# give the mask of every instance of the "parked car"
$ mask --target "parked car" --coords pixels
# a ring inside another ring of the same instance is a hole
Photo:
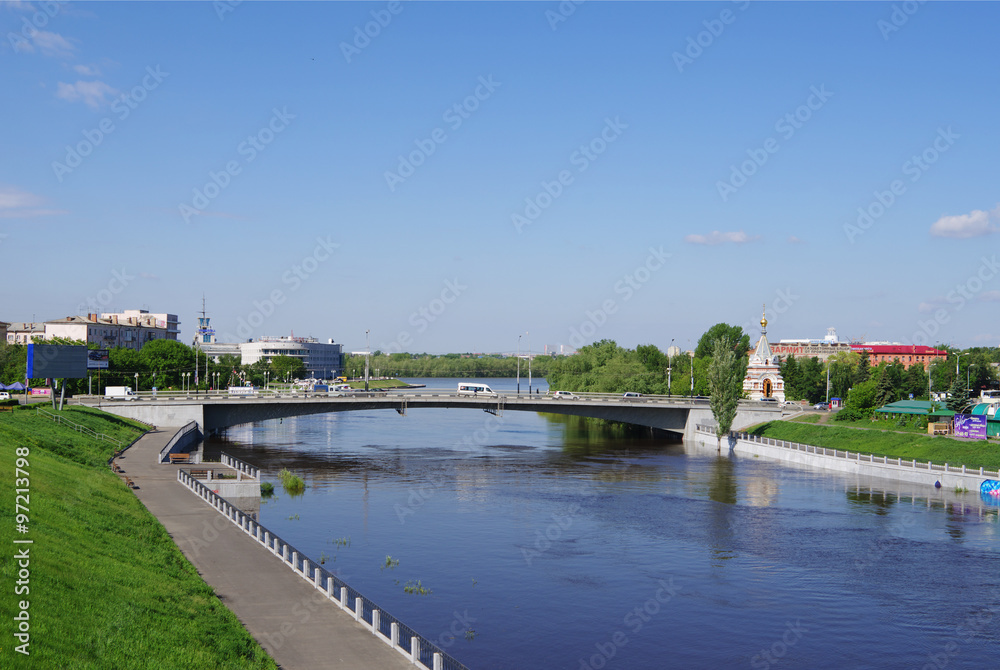
[[[777,399],[772,397],[763,397],[760,399],[762,402],[777,403]]]
[[[0,401],[10,400],[11,396],[8,392],[0,392]]]
[[[571,392],[563,391],[556,391],[553,395],[553,399],[562,400],[576,400],[580,397]]]
[[[814,409],[819,410],[825,410],[829,409],[829,404],[825,402],[820,402],[813,405]]]

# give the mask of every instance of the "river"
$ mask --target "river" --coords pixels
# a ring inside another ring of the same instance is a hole
[[[780,464],[694,445],[586,428],[578,420],[509,411],[498,417],[468,409],[410,409],[405,417],[386,410],[308,416],[235,427],[206,444],[206,451],[221,449],[261,468],[263,480],[274,482],[277,494],[261,503],[260,521],[378,604],[473,669],[728,668],[893,668],[998,667],[1000,660],[1000,526],[996,507],[984,506],[977,493],[961,494]],[[306,493],[292,497],[282,490],[276,476],[283,467],[306,479]],[[410,380],[453,391],[459,380]],[[513,392],[515,380],[487,379],[495,390]],[[430,593],[406,593],[416,583]]]

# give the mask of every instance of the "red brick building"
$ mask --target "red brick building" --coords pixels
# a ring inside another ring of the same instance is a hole
[[[922,365],[926,370],[934,360],[944,360],[949,355],[947,351],[921,345],[884,345],[862,344],[850,344],[851,350],[859,352],[868,352],[870,364],[874,366],[884,361],[889,363],[897,359],[907,369],[913,365],[918,364]]]

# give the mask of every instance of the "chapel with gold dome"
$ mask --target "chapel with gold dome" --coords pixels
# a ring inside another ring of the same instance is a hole
[[[779,362],[771,350],[766,335],[767,322],[765,309],[760,322],[761,326],[761,336],[754,352],[750,357],[747,368],[747,372],[743,385],[743,390],[751,400],[760,400],[764,398],[773,398],[779,402],[785,402],[784,382],[781,376]]]

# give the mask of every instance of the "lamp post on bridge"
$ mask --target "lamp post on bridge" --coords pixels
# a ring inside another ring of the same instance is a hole
[[[519,334],[517,341],[517,351],[516,355],[517,361],[517,396],[520,392],[519,388],[520,384],[520,351],[519,347],[520,343],[520,340],[523,335]]]
[[[532,391],[531,388],[532,384],[531,361],[530,333],[526,331],[528,348],[528,372],[529,380],[528,385],[529,397]]]
[[[672,370],[671,361],[671,351],[673,347],[674,338],[672,338],[670,344],[667,351],[668,359],[668,366],[667,370],[668,374],[668,398],[672,397],[671,396],[671,385],[672,381],[671,374]]]
[[[369,373],[370,351],[370,338],[369,336],[370,330],[366,330],[366,348],[365,371],[365,391],[368,392],[369,390]]]

